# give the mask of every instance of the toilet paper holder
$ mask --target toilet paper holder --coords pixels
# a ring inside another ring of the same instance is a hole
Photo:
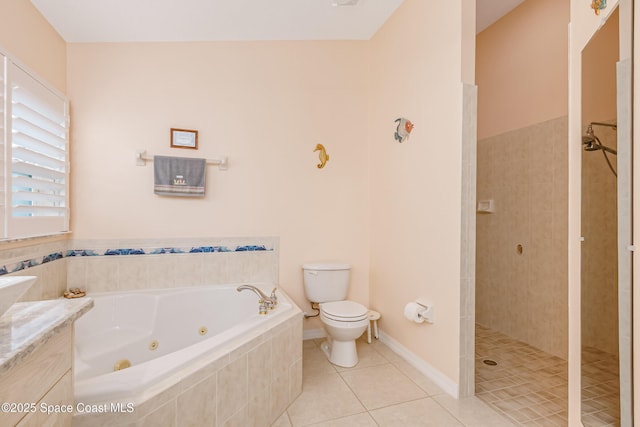
[[[427,323],[434,324],[434,308],[433,304],[422,298],[418,298],[415,302],[425,309],[419,313],[420,317],[424,318]]]

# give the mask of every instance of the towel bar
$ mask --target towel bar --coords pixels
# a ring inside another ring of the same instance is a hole
[[[137,150],[135,154],[136,164],[138,166],[146,166],[146,161],[153,161],[153,156],[147,155],[145,150]],[[206,159],[206,165],[217,165],[221,171],[226,171],[228,168],[228,157],[223,157],[216,159]]]

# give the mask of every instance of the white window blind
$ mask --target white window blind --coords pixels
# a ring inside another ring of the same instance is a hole
[[[68,231],[68,177],[69,173],[68,150],[68,103],[63,96],[34,77],[18,65],[9,61],[6,68],[5,91],[8,96],[4,103],[8,111],[5,125],[11,132],[4,132],[7,137],[4,149],[5,157],[5,179],[6,205],[11,208],[5,210],[5,237],[12,238],[44,235]]]

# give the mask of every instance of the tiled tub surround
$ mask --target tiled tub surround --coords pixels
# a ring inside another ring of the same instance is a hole
[[[38,279],[20,301],[34,301],[59,298],[68,288],[82,288],[92,292],[199,285],[204,284],[240,283],[250,281],[278,283],[278,239],[271,237],[248,237],[242,238],[137,239],[119,240],[60,240],[52,242],[28,244],[22,247],[5,249],[0,245],[0,275],[36,275]]]
[[[75,325],[75,367],[74,371],[76,400],[86,403],[96,403],[118,401],[136,401],[148,389],[184,366],[195,363],[215,352],[237,337],[280,321],[283,316],[289,316],[294,307],[282,291],[277,291],[278,303],[265,315],[259,314],[259,297],[253,292],[237,292],[237,285],[212,285],[186,288],[99,293],[91,294],[95,304],[94,309]],[[122,359],[130,362],[131,367],[114,372],[114,365]],[[268,296],[274,285],[264,284],[257,287]]]
[[[39,279],[20,301],[34,301],[59,298],[67,288],[84,287],[89,293],[126,290],[166,288],[253,282],[278,283],[278,238],[247,237],[243,238],[214,238],[111,240],[62,240],[30,244],[17,248],[0,249],[0,274],[33,275]],[[272,325],[261,334],[250,334],[239,337],[227,346],[222,353],[201,366],[192,366],[183,372],[180,381],[171,384],[163,382],[147,392],[146,398],[129,414],[82,415],[74,417],[74,425],[126,425],[136,422],[146,425],[160,425],[172,418],[175,423],[228,425],[269,425],[301,391],[301,371],[302,313],[295,307],[296,313],[278,325]]]
[[[67,288],[67,272],[66,263],[63,256],[68,247],[69,240],[59,240],[54,242],[36,243],[21,247],[5,249],[0,244],[0,275],[29,275],[39,277],[36,281],[22,297],[19,301],[35,301],[59,298]]]
[[[290,310],[234,338],[218,349],[212,351],[202,359],[184,366],[174,374],[143,391],[141,396],[133,401],[134,411],[91,414],[75,414],[73,426],[81,426],[154,425],[214,425],[218,426],[237,425],[268,426],[283,413],[291,402],[300,394],[302,385],[302,312],[293,303]]]
[[[278,238],[244,238],[224,239],[201,239],[158,239],[107,241],[73,241],[75,252],[65,258],[67,262],[67,283],[69,288],[82,288],[91,293],[124,290],[169,288],[188,286],[243,283],[252,282],[278,283]]]

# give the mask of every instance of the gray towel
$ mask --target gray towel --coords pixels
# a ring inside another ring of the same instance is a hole
[[[154,156],[154,193],[159,195],[176,196],[199,197],[204,196],[205,192],[206,159],[173,157],[161,156]]]

